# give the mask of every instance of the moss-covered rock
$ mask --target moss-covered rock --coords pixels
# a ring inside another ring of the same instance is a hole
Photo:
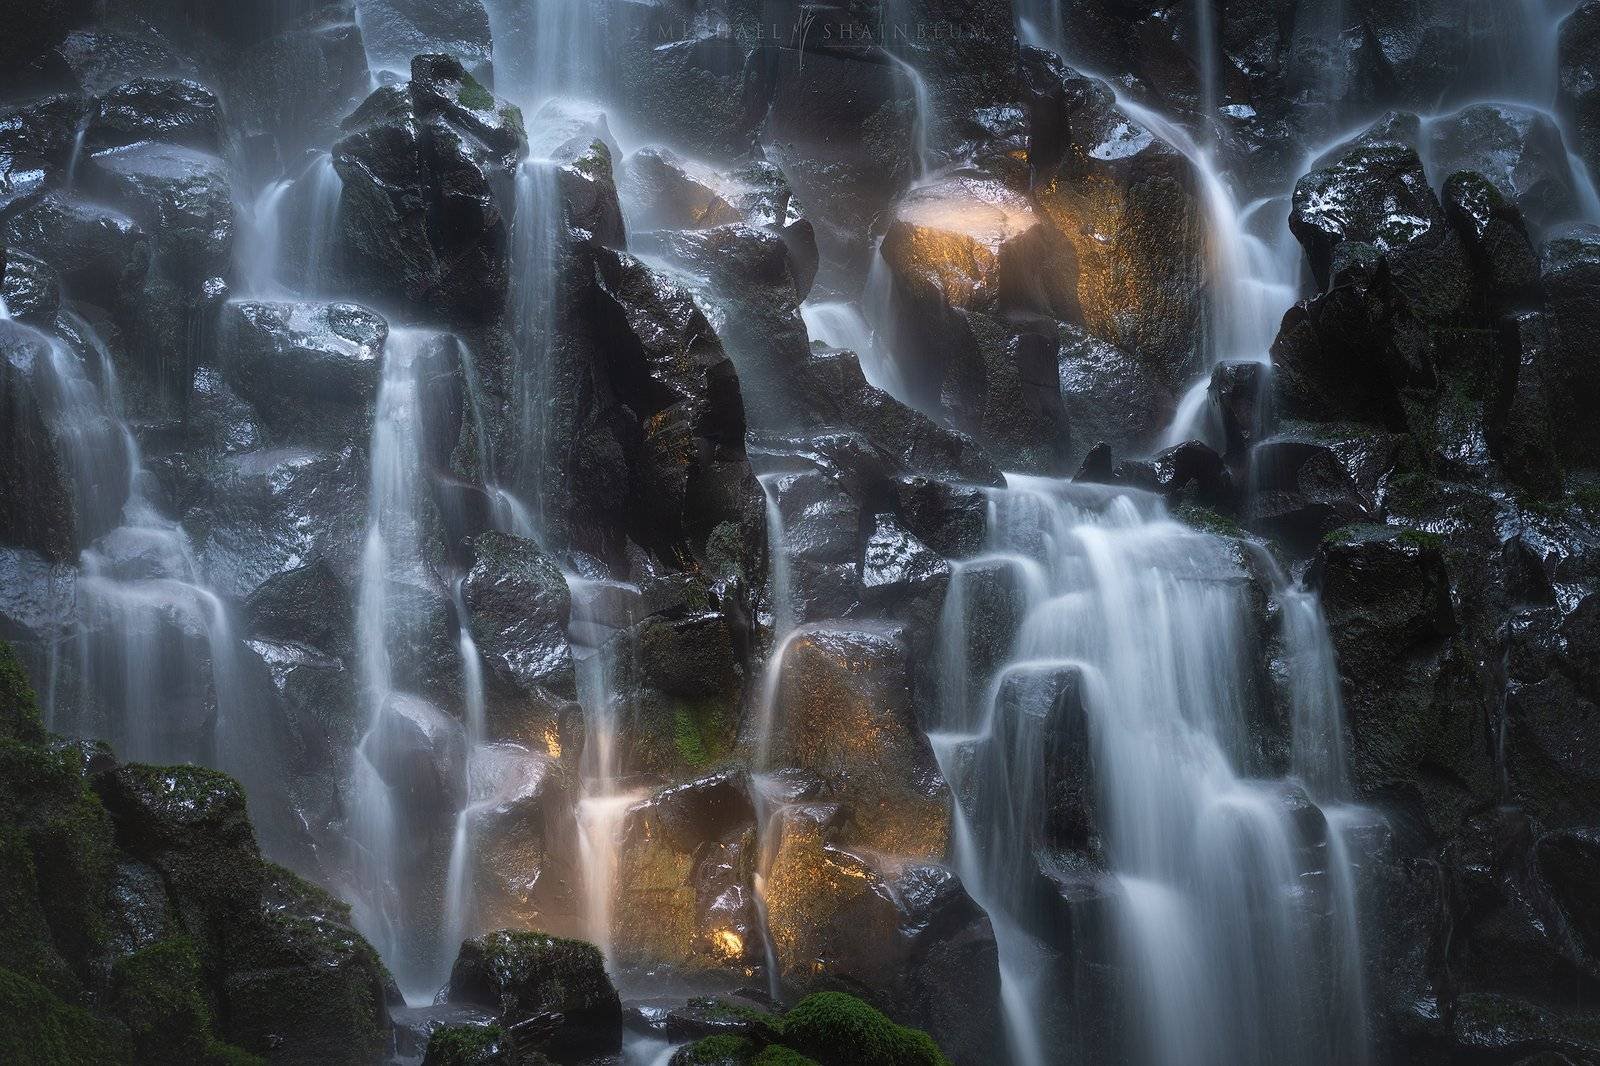
[[[898,1025],[879,1011],[854,996],[837,992],[818,992],[808,996],[787,1013],[783,1025],[783,1043],[815,1059],[824,1066],[947,1066],[947,1061],[927,1033]]]
[[[118,845],[161,872],[177,909],[208,966],[219,969],[225,941],[242,926],[255,923],[264,882],[263,867],[240,784],[224,773],[194,766],[165,767],[129,764],[96,776],[95,787],[115,823]]]
[[[670,1066],[742,1066],[753,1061],[757,1053],[757,1045],[745,1037],[728,1034],[719,1034],[703,1038],[676,1051],[670,1061]]]
[[[477,1025],[462,1024],[441,1026],[431,1034],[421,1066],[535,1066],[550,1061],[536,1053],[530,1056],[518,1054],[515,1041],[500,1025]]]
[[[447,996],[453,1002],[472,1003],[498,1010],[505,1025],[512,1026],[541,1014],[559,1013],[562,1022],[550,1041],[551,1048],[567,1052],[596,1052],[620,1048],[622,1015],[620,998],[605,970],[604,958],[598,949],[589,943],[530,932],[498,931],[464,942],[450,974]]]
[[[7,646],[0,644],[0,1062],[55,1064],[201,1064],[377,1062],[387,1046],[386,993],[392,983],[372,948],[350,928],[348,910],[324,892],[261,860],[238,783],[225,775],[194,767],[117,766],[105,747],[51,738],[39,727],[36,706]]]
[[[190,938],[178,935],[139,950],[117,962],[112,976],[112,1007],[131,1032],[137,1062],[186,1066],[197,1062],[219,1064],[260,1062],[256,1057],[222,1043],[215,1035],[213,1016],[204,991],[200,959]]]
[[[34,1063],[40,1066],[77,1066],[88,1063],[119,1063],[132,1061],[132,1050],[124,1030],[79,1008],[66,1004],[48,989],[10,970],[0,969],[0,1016],[6,1024],[0,1024],[0,1061],[11,1063]]]
[[[373,948],[351,927],[349,907],[289,871],[268,864],[258,923],[248,925],[230,951],[225,989],[230,1037],[243,1046],[270,1056],[273,1063],[314,1065],[372,1063],[384,1052],[387,1034],[386,991],[393,982]]]

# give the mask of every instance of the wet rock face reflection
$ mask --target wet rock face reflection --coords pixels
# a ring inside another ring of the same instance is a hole
[[[402,1057],[421,1058],[435,1021],[511,1055],[656,1061],[670,1038],[770,1039],[778,1013],[812,991],[846,989],[932,1036],[953,1063],[1257,1066],[1594,1058],[1596,785],[1600,263],[1600,3],[1141,3],[1136,0],[897,0],[844,5],[368,0],[47,2],[0,40],[0,459],[0,625],[38,691],[45,726],[138,760],[220,767],[243,792],[192,767],[162,777],[75,746],[120,833],[105,869],[108,949],[131,958],[193,940],[216,1038],[328,1061],[372,1061],[392,999]],[[67,968],[23,975],[65,1002],[118,1011],[99,975],[121,971],[49,921]],[[243,870],[245,892],[211,897],[206,862]],[[285,981],[334,1002],[297,1027]],[[346,898],[350,912],[254,856],[265,854]]]

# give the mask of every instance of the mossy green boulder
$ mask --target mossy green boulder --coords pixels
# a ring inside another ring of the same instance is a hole
[[[0,1062],[64,1066],[134,1063],[230,1066],[249,1063],[366,1065],[380,1060],[388,1044],[390,978],[370,946],[350,927],[348,910],[325,893],[262,860],[237,782],[221,773],[190,766],[119,765],[104,746],[54,739],[40,726],[34,697],[8,646],[0,642]]]
[[[560,1014],[561,1024],[548,1043],[550,1048],[563,1053],[586,1054],[617,1050],[621,1043],[622,1010],[620,999],[605,969],[604,956],[589,943],[532,932],[497,931],[464,942],[451,972],[447,996],[453,1002],[476,1004],[497,1011],[504,1025],[511,1026],[543,1014]]]
[[[949,1066],[947,1060],[926,1032],[899,1025],[860,998],[841,992],[820,992],[809,995],[787,1013],[776,1026],[764,1024],[745,1033],[721,1033],[707,1036],[678,1050],[672,1057],[670,1066]]]

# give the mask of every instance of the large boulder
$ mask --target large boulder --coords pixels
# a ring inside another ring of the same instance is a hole
[[[80,543],[71,470],[51,430],[48,411],[38,389],[49,374],[44,364],[52,358],[52,339],[17,322],[0,322],[0,407],[7,415],[0,431],[0,533],[0,539],[37,550],[54,559],[73,558]]]
[[[571,648],[566,634],[573,600],[561,571],[533,542],[493,530],[479,535],[471,541],[473,564],[462,587],[472,636],[494,682],[526,697],[547,692],[568,696],[575,692]]]
[[[156,251],[166,271],[194,298],[202,281],[229,273],[237,218],[230,169],[222,158],[199,149],[146,141],[98,151],[85,161],[84,185],[124,207],[153,235]]]
[[[1397,288],[1413,313],[1426,324],[1453,324],[1467,317],[1472,296],[1471,275],[1463,247],[1429,184],[1416,148],[1420,138],[1420,125],[1415,116],[1389,114],[1296,183],[1289,226],[1305,249],[1317,285],[1326,292],[1348,264],[1379,259],[1386,263]]]
[[[342,440],[366,435],[382,371],[381,361],[389,330],[385,320],[360,305],[245,301],[234,301],[224,306],[219,331],[224,347],[222,370],[237,393],[254,407],[268,433],[277,441]]]
[[[569,1054],[613,1053],[621,1046],[622,1010],[618,995],[605,971],[604,958],[593,945],[534,932],[499,931],[464,942],[452,968],[445,995],[450,1002],[475,1004],[498,1011],[503,1023],[511,1026],[545,1015],[555,1015],[555,1030],[549,1041],[550,1049]]]
[[[442,53],[456,57],[468,73],[488,83],[492,76],[492,47],[490,22],[483,0],[449,0],[427,3],[416,0],[359,0],[361,40],[378,79],[403,81],[411,73],[413,57],[425,53]]]
[[[324,4],[278,34],[251,43],[226,71],[231,116],[244,137],[267,136],[275,141],[277,158],[286,165],[299,158],[305,148],[328,145],[338,137],[338,122],[358,105],[371,88],[367,54],[352,4]]]
[[[797,196],[808,206],[823,260],[857,275],[866,273],[873,220],[915,174],[911,87],[904,75],[878,52],[857,48],[828,52],[766,47],[755,52],[751,63],[768,81],[763,137],[768,157],[789,177]]]
[[[1486,772],[1483,736],[1469,705],[1452,699],[1453,639],[1459,627],[1440,542],[1431,535],[1393,527],[1354,526],[1330,535],[1319,549],[1308,579],[1321,595],[1338,664],[1353,742],[1350,770],[1360,793],[1380,797],[1442,829],[1458,811],[1474,778]],[[1449,769],[1448,778],[1435,772],[1432,767]]]
[[[1058,368],[1061,399],[1071,434],[1070,465],[1076,465],[1097,444],[1106,443],[1118,454],[1143,454],[1155,445],[1163,429],[1169,424],[1176,406],[1173,390],[1165,383],[1165,369],[1077,327],[1064,324],[1059,329]]]
[[[484,317],[500,309],[505,299],[509,268],[509,226],[505,209],[515,166],[528,149],[519,110],[496,99],[453,58],[429,54],[413,59],[409,83],[378,88],[342,125],[346,136],[334,146],[333,163],[343,183],[337,235],[344,272],[357,291],[379,298],[413,301],[451,316]]]
[[[1053,53],[1024,48],[1021,60],[1022,93],[1029,112],[1027,151],[1031,189],[1041,211],[1070,242],[1077,264],[1072,288],[1083,327],[1101,340],[1146,359],[1165,388],[1176,389],[1198,369],[1207,315],[1204,234],[1205,217],[1192,168],[1179,152],[1118,109],[1109,86],[1067,68]]]
[[[629,810],[620,828],[612,934],[619,957],[641,964],[669,963],[689,969],[751,966],[762,962],[762,932],[752,881],[759,861],[756,812],[749,795],[749,779],[743,772],[727,771],[663,790]]]
[[[1500,193],[1518,206],[1536,230],[1580,216],[1581,206],[1569,155],[1559,127],[1543,110],[1499,104],[1483,104],[1465,109],[1449,117],[1434,120],[1426,126],[1427,156],[1437,175],[1447,176],[1459,171],[1474,171],[1493,183]]]
[[[152,237],[132,217],[120,211],[52,193],[35,200],[6,219],[2,240],[12,249],[24,251],[52,262],[68,294],[125,314],[134,312],[141,294],[152,255]]]
[[[275,1062],[302,1064],[326,1063],[359,1066],[384,1052],[389,1044],[387,1006],[392,981],[374,949],[352,927],[349,908],[326,892],[280,867],[267,865],[258,920],[245,927],[231,947],[224,997],[228,1039]]]
[[[1036,212],[1030,201],[993,180],[963,175],[915,188],[899,201],[880,250],[892,282],[890,304],[892,348],[902,355],[901,374],[917,392],[907,398],[926,410],[943,409],[962,428],[977,429],[990,389],[973,315],[995,316],[1011,312],[1035,312],[1059,319],[1077,318],[1076,254],[1056,225]],[[1023,414],[1021,402],[1012,404],[1011,419]]]
[[[8,211],[19,201],[40,191],[51,177],[66,172],[72,156],[77,134],[89,104],[81,95],[60,92],[0,106],[0,211]]]
[[[204,86],[192,80],[139,78],[117,87],[97,97],[94,113],[85,130],[83,149],[92,151],[123,146],[146,140],[185,146],[208,152],[221,152],[225,146],[221,108],[216,95]]]
[[[911,701],[913,665],[904,629],[823,622],[798,629],[783,648],[772,693],[771,764],[801,767],[819,776],[825,796],[842,805],[849,827],[839,842],[906,858],[935,858],[944,854],[949,830],[946,790],[929,746],[917,728]]]

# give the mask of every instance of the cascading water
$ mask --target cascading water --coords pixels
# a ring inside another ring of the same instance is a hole
[[[855,304],[841,300],[807,301],[800,309],[809,337],[833,347],[853,351],[857,355],[863,374],[869,383],[897,398],[909,394],[892,355],[887,351],[878,331],[869,324],[864,314]],[[869,273],[867,300],[872,300],[874,286],[888,284],[887,268],[881,264],[881,256],[874,252],[874,261]]]
[[[415,661],[425,638],[419,604],[426,601],[434,581],[425,548],[421,441],[427,424],[422,382],[427,355],[442,336],[426,330],[392,329],[386,341],[370,446],[370,488],[366,538],[360,561],[356,624],[362,690],[368,725],[352,757],[349,837],[353,847],[350,894],[356,926],[375,944],[409,999],[425,1001],[433,995],[442,966],[429,902],[438,886],[430,869],[418,867],[412,838],[427,832],[418,822],[440,812],[413,809],[413,792],[420,787],[412,758],[419,737],[450,776],[464,785],[468,749],[456,722],[416,693]],[[460,796],[445,797],[456,810],[466,805],[465,786]]]
[[[255,786],[272,779],[272,748],[257,737],[258,722],[245,709],[229,608],[205,583],[186,532],[159,512],[147,494],[147,478],[135,435],[124,420],[115,366],[97,332],[85,318],[69,310],[64,315],[92,359],[93,380],[78,352],[59,339],[13,324],[33,337],[45,353],[37,379],[52,435],[66,460],[79,536],[90,544],[82,552],[74,602],[62,611],[76,632],[73,645],[79,677],[77,700],[63,706],[49,690],[45,710],[49,726],[64,733],[108,738],[125,757],[150,761],[197,761],[221,766]]]
[[[509,304],[516,324],[515,341],[517,348],[513,385],[516,418],[515,499],[528,511],[528,522],[542,539],[547,533],[546,487],[549,435],[550,378],[555,326],[557,267],[564,227],[558,164],[546,158],[529,158],[517,169]]]
[[[1348,1022],[1361,1014],[1352,882],[1342,844],[1326,849],[1330,922],[1300,888],[1314,845],[1294,811],[1305,798],[1293,782],[1248,779],[1248,715],[1266,699],[1256,668],[1263,650],[1248,623],[1248,576],[1229,543],[1169,521],[1157,500],[1116,489],[1014,477],[990,495],[990,554],[958,566],[941,627],[942,710],[930,740],[957,797],[953,853],[964,884],[995,923],[1012,1057],[1026,1066],[1060,1059],[1043,1048],[1051,1013],[1068,999],[1045,936],[1061,919],[1039,901],[1040,870],[1053,871],[1073,905],[1073,936],[1100,937],[1133,978],[1117,999],[1134,1061],[1153,1064],[1347,1063],[1365,1053]],[[963,585],[976,566],[1011,573],[1025,607],[1009,661],[988,678],[970,673]],[[1300,672],[1293,695],[1295,774],[1340,780],[1336,677],[1321,668]],[[1332,662],[1325,633],[1308,594],[1282,587],[1272,590],[1287,606],[1286,641],[1298,661]],[[1062,811],[1061,783],[1047,779],[1047,750],[1093,781]],[[1313,799],[1327,788],[1307,781]]]
[[[613,897],[616,883],[618,836],[629,808],[645,796],[644,792],[622,788],[619,743],[629,693],[633,690],[631,627],[619,632],[596,613],[607,591],[622,593],[629,601],[638,595],[636,587],[618,582],[590,580],[568,575],[567,581],[573,595],[572,635],[578,676],[579,695],[584,712],[584,743],[579,762],[581,793],[577,809],[579,855],[583,878],[584,913],[588,938],[611,958]]]

